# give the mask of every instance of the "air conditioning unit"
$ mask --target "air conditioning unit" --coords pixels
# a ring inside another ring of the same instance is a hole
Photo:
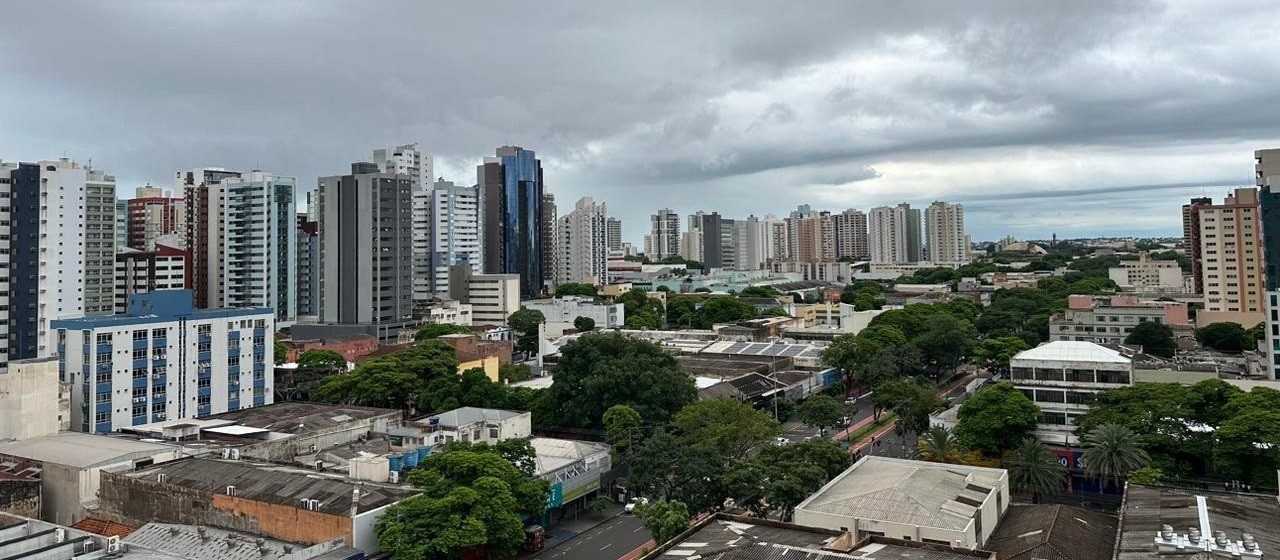
[[[401,475],[399,471],[390,471],[389,476],[389,482],[393,484],[398,484],[400,481]]]
[[[122,545],[120,537],[116,536],[108,537],[106,549],[107,553],[117,553],[122,551]]]
[[[225,491],[226,495],[231,496],[237,496],[237,488],[233,485],[228,485]]]
[[[229,458],[235,460],[240,460],[240,449],[233,448],[228,450],[229,452]]]

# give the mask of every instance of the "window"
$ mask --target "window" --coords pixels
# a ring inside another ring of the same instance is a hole
[[[199,342],[197,347],[198,352],[209,352],[211,349],[211,342]]]
[[[198,397],[197,402],[198,406],[209,406],[211,403],[211,395],[202,395]]]
[[[96,335],[96,340],[97,344],[112,344],[112,333],[100,333]]]
[[[207,377],[202,377],[198,379],[198,388],[207,388],[211,386],[211,378]]]
[[[150,332],[153,339],[164,338],[166,337],[166,329],[154,329]]]
[[[206,336],[211,334],[211,325],[207,324],[202,324],[197,326],[197,334],[202,336]]]
[[[102,352],[97,354],[97,363],[100,365],[108,365],[112,362],[111,358],[111,354],[108,352]]]
[[[143,360],[147,359],[147,349],[134,349],[132,352],[132,356],[134,360]]]
[[[110,412],[97,412],[95,415],[95,424],[107,423],[111,420],[110,416]]]

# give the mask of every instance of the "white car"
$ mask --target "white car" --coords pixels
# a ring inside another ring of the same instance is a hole
[[[647,498],[641,497],[632,497],[624,507],[624,513],[633,513],[637,506],[643,506],[648,505],[649,502]]]
[[[789,444],[790,440],[784,437],[776,437],[772,443],[776,446],[784,446]]]

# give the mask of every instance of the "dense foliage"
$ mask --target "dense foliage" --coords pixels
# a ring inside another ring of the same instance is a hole
[[[1168,325],[1147,321],[1137,324],[1125,339],[1126,344],[1140,346],[1145,353],[1163,357],[1172,357],[1177,349],[1172,330]]]
[[[590,428],[601,428],[603,413],[615,404],[626,404],[636,411],[649,423],[665,423],[677,411],[696,399],[696,390],[692,378],[685,374],[671,354],[656,344],[609,332],[593,332],[585,335],[563,346],[552,386],[548,391],[551,401],[557,405],[547,420],[558,426]]]
[[[539,327],[546,322],[544,314],[540,311],[523,307],[507,317],[507,325],[515,331],[516,337],[515,350],[522,352],[530,353],[538,351],[539,341]]]
[[[979,450],[990,456],[998,456],[1004,450],[1010,449],[1026,438],[1039,423],[1041,412],[1035,404],[1009,382],[1000,382],[979,391],[959,408],[957,415],[958,421],[955,432],[960,442],[968,448]]]
[[[425,325],[415,333],[415,341],[423,341],[438,338],[438,337],[453,334],[469,334],[473,331],[468,327],[446,323],[434,323]]]

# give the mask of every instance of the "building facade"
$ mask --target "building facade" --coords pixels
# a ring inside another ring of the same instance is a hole
[[[405,326],[413,323],[413,223],[411,182],[409,176],[382,172],[374,163],[353,163],[351,174],[319,178],[317,206],[320,247],[320,291],[318,320],[323,323],[367,326],[380,340],[393,341]]]
[[[681,236],[680,215],[667,207],[650,216],[650,233],[645,236],[645,254],[651,261],[659,261],[670,257],[683,255],[680,250]]]
[[[529,300],[522,302],[521,306],[530,309],[542,312],[548,323],[561,323],[571,325],[579,317],[586,317],[592,319],[597,329],[605,329],[622,328],[625,322],[624,305],[618,304],[598,303],[593,298],[577,296],[566,296],[552,299]]]
[[[1199,227],[1199,255],[1201,282],[1205,304],[1197,319],[1200,324],[1229,321],[1245,325],[1254,325],[1266,319],[1265,275],[1259,192],[1257,188],[1238,188],[1220,204],[1196,205],[1192,210]]]
[[[222,181],[240,177],[242,173],[221,168],[209,167],[177,172],[175,186],[184,192],[186,240],[186,248],[190,255],[188,267],[197,308],[221,308],[223,268],[224,214]]]
[[[186,212],[184,198],[174,197],[158,188],[148,186],[138,188],[133,199],[126,201],[126,213],[127,247],[145,251],[155,250],[155,240],[162,236],[176,235],[183,239],[181,245],[185,247],[186,225],[185,227]]]
[[[431,256],[432,248],[431,233],[433,224],[432,213],[433,183],[435,179],[432,154],[422,149],[415,143],[377,150],[373,151],[373,161],[386,173],[409,176],[412,201],[414,284],[414,302],[424,302],[432,296]]]
[[[1155,260],[1150,258],[1149,253],[1140,253],[1138,261],[1122,261],[1119,267],[1111,267],[1108,272],[1109,277],[1121,290],[1148,293],[1174,293],[1185,292],[1188,288],[1185,276],[1178,262],[1170,260]]]
[[[217,306],[226,308],[257,307],[271,308],[275,311],[277,324],[284,328],[297,321],[297,260],[296,179],[257,171],[222,181],[223,220],[221,298]]]
[[[607,247],[610,252],[623,251],[622,230],[622,223],[620,219],[615,217],[608,217],[606,221],[606,243]]]
[[[963,206],[959,204],[951,204],[935,200],[924,212],[926,243],[929,261],[938,264],[954,265],[968,263],[970,245],[965,231]]]
[[[1170,326],[1176,334],[1190,335],[1192,330],[1187,303],[1145,300],[1132,296],[1097,297],[1085,295],[1073,295],[1068,297],[1068,309],[1062,314],[1049,318],[1049,341],[1078,341],[1112,345],[1122,344],[1135,326],[1143,322],[1153,322]]]
[[[319,313],[320,259],[320,244],[318,223],[308,219],[307,213],[297,214],[296,252],[297,260],[296,272],[297,282],[297,314],[299,318],[306,317],[310,320],[316,320]]]
[[[607,264],[609,254],[607,209],[605,203],[598,203],[588,196],[577,201],[574,209],[556,221],[554,250],[557,254],[555,284],[573,283],[604,284],[608,281]]]
[[[1083,341],[1054,341],[1019,353],[1012,358],[1010,364],[1010,378],[1013,384],[1042,410],[1042,418],[1034,434],[1040,441],[1053,445],[1077,445],[1079,440],[1075,433],[1077,419],[1087,411],[1099,392],[1131,385],[1133,381],[1132,357],[1118,350]]]
[[[1280,149],[1255,150],[1255,170],[1256,182],[1260,192],[1261,231],[1263,251],[1265,256],[1264,268],[1265,288],[1267,304],[1267,322],[1266,345],[1269,369],[1273,379],[1280,379]]]
[[[835,251],[837,259],[848,258],[859,260],[865,260],[870,258],[867,215],[855,209],[848,209],[838,214],[833,215],[835,230]]]
[[[62,377],[72,385],[71,426],[75,430],[91,433],[107,433],[125,427],[173,419],[184,419],[271,403],[273,399],[273,367],[272,337],[275,327],[273,310],[266,308],[194,310],[191,290],[173,290],[134,295],[129,304],[128,314],[55,320]]]
[[[919,210],[910,208],[909,204],[904,203],[894,207],[878,207],[871,210],[868,216],[868,235],[871,263],[913,263],[922,261],[921,238],[921,219]]]
[[[155,245],[155,251],[141,251],[126,247],[121,249],[116,255],[115,284],[115,293],[116,299],[115,314],[127,313],[129,296],[159,290],[181,290],[190,288],[186,269],[187,255],[185,251],[165,244],[164,236]],[[167,237],[176,242],[176,235]]]
[[[432,190],[431,208],[433,212],[431,238],[431,287],[433,294],[440,296],[449,294],[449,271],[454,266],[468,266],[477,274],[482,272],[483,260],[481,238],[479,188],[456,185],[450,181],[439,180],[435,183]]]
[[[456,266],[451,269],[450,278],[450,299],[471,306],[471,324],[482,325],[505,325],[508,317],[520,308],[520,294],[521,278],[514,274],[474,274],[470,266]]]
[[[543,266],[546,259],[546,234],[551,225],[547,222],[542,167],[534,152],[515,146],[505,146],[497,149],[496,157],[486,157],[484,163],[477,168],[477,180],[480,190],[483,257],[485,261],[484,272],[488,274],[518,274],[521,280],[521,296],[535,297],[543,292],[543,282],[546,276]]]
[[[11,361],[6,371],[0,371],[0,441],[11,440],[21,440],[55,434],[70,427],[70,385],[61,382],[58,359],[53,357]]]

